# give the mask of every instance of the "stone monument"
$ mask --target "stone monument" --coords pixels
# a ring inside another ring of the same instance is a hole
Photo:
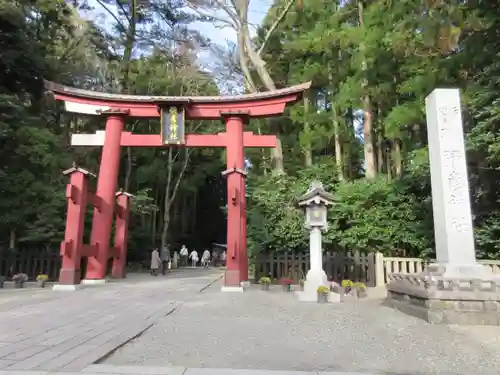
[[[409,314],[423,318],[432,323],[455,324],[477,324],[500,325],[500,278],[494,275],[489,267],[476,263],[468,179],[459,93],[459,89],[436,89],[426,99],[426,110],[433,207],[436,254],[436,262],[429,265],[421,274],[415,275],[393,274],[389,275],[388,294],[387,303]]]
[[[321,182],[317,181],[313,181],[305,194],[299,198],[298,206],[305,208],[306,218],[305,226],[310,231],[310,269],[307,273],[303,291],[296,292],[297,298],[301,301],[306,301],[310,302],[317,301],[317,288],[320,286],[327,286],[329,285],[327,276],[323,269],[322,258],[322,231],[328,230],[327,217],[327,206],[331,205],[335,202],[333,196],[325,191]],[[338,295],[330,292],[330,300],[335,298],[340,299]]]

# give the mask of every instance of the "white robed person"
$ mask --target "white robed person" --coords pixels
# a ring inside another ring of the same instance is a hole
[[[198,254],[196,250],[192,250],[190,254],[189,253],[189,258],[191,261],[192,268],[195,268],[197,263],[199,259],[199,258]]]
[[[206,249],[202,254],[201,263],[204,268],[208,268],[210,261],[210,251]]]
[[[220,257],[221,262],[223,266],[226,266],[226,259],[227,255],[226,251],[223,251],[223,252]]]
[[[155,248],[151,253],[150,272],[152,276],[157,276],[158,274],[158,270],[161,266],[162,262],[160,257],[158,249]]]
[[[181,266],[187,266],[188,264],[188,250],[185,245],[182,245],[180,252]]]

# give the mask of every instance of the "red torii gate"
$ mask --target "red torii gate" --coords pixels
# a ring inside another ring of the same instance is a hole
[[[171,145],[190,147],[225,147],[227,155],[227,168],[222,174],[227,177],[228,205],[227,232],[227,246],[228,250],[224,283],[225,288],[239,290],[241,283],[248,280],[248,267],[246,229],[246,211],[244,157],[244,148],[272,148],[276,146],[276,137],[272,135],[255,135],[251,132],[244,132],[244,125],[252,118],[261,118],[282,115],[287,104],[300,100],[304,91],[310,87],[310,82],[288,88],[267,92],[237,96],[194,97],[143,96],[109,94],[73,88],[46,81],[46,88],[52,92],[56,100],[64,101],[66,111],[76,113],[106,117],[106,129],[92,134],[72,134],[72,146],[103,146],[98,178],[96,195],[100,201],[100,207],[94,209],[90,247],[98,249],[88,257],[86,280],[98,282],[105,280],[107,263],[110,253],[110,236],[113,218],[121,147],[167,147]],[[162,134],[134,134],[124,131],[125,117],[144,118],[161,118]],[[221,119],[225,121],[226,131],[218,134],[184,134],[184,119],[214,120]],[[81,223],[74,223],[75,227],[80,227]]]

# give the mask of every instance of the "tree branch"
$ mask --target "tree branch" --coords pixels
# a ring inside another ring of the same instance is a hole
[[[102,0],[96,0],[96,1],[108,14],[112,16],[122,30],[122,32],[126,32],[126,30],[127,30],[123,24],[115,14],[104,4]]]
[[[285,6],[283,10],[276,20],[273,23],[267,32],[262,43],[260,47],[257,51],[257,54],[260,56],[267,43],[275,30],[279,25],[285,17],[295,2],[295,0],[289,0],[287,4]]]

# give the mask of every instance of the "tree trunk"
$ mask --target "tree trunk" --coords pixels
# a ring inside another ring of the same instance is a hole
[[[257,73],[263,85],[270,91],[276,91],[276,86],[267,69],[265,62],[255,50],[251,43],[247,17],[248,13],[248,1],[243,1],[241,6],[239,8],[240,27],[237,31],[238,41],[242,41],[245,45],[238,47],[241,49],[242,47]],[[279,130],[275,131],[277,139],[277,146],[271,150],[272,161],[273,169],[278,173],[284,173],[284,168],[283,153]],[[246,82],[253,82],[250,72],[246,72],[243,70]],[[246,59],[241,60],[241,55],[240,57],[240,63],[244,64]]]
[[[127,94],[131,94],[129,79],[132,55],[137,31],[137,13],[138,7],[137,0],[132,0],[130,11],[131,11],[129,23],[129,26],[126,32],[126,37],[124,47],[124,52],[121,65],[122,77],[122,91]],[[132,151],[130,147],[127,147],[127,161],[125,178],[124,183],[124,191],[128,192],[130,188],[130,181],[132,170]]]
[[[164,203],[163,222],[163,226],[161,236],[161,248],[163,249],[168,243],[168,232],[171,220],[171,216],[170,213],[172,205],[174,201],[179,188],[180,183],[186,170],[190,157],[190,153],[189,149],[185,148],[183,150],[185,155],[182,167],[177,178],[174,184],[173,171],[173,165],[174,161],[173,152],[173,147],[169,147],[168,159],[169,165],[168,164],[167,181],[164,194],[165,198]]]
[[[362,100],[363,104],[363,119],[364,117],[363,125],[364,145],[365,167],[365,174],[366,178],[371,180],[375,179],[377,175],[376,156],[374,151],[373,132],[373,119],[371,98],[367,92],[368,85],[367,74],[367,61],[363,55],[362,69],[365,73],[363,79],[362,86],[364,93]],[[358,15],[360,28],[364,29],[364,5],[362,1],[358,0]],[[360,45],[360,50],[362,54],[365,54],[366,48],[365,44],[363,41]]]
[[[308,167],[312,166],[313,162],[312,150],[311,146],[310,137],[310,124],[308,119],[309,109],[309,97],[305,94],[303,99],[304,107],[304,134],[306,138],[306,141],[303,147],[304,158],[305,166]]]
[[[173,154],[173,147],[169,147],[168,152],[168,157],[167,180],[165,186],[164,195],[163,218],[163,224],[161,236],[161,249],[165,248],[167,243],[167,239],[168,231],[170,223],[170,209],[171,204],[170,191],[172,180],[173,165],[174,161]]]
[[[364,120],[363,125],[364,145],[365,167],[365,177],[371,180],[376,178],[377,174],[376,160],[375,155],[373,144],[372,125],[371,101],[369,96],[365,95],[363,99],[363,104]]]
[[[9,248],[12,249],[16,247],[17,241],[17,234],[15,229],[11,229],[10,231],[9,242]]]
[[[398,178],[402,177],[403,170],[402,155],[401,142],[398,138],[393,141],[393,150],[392,155],[393,153],[394,162],[395,176]]]
[[[385,160],[387,173],[387,177],[388,181],[391,181],[392,179],[392,172],[393,174],[392,167],[392,152],[391,154],[390,149],[387,148],[385,154]]]
[[[332,111],[334,131],[335,156],[338,176],[338,180],[341,182],[345,180],[344,171],[343,152],[343,148],[341,142],[341,137],[340,126],[337,115],[337,111],[336,107],[332,104]]]

